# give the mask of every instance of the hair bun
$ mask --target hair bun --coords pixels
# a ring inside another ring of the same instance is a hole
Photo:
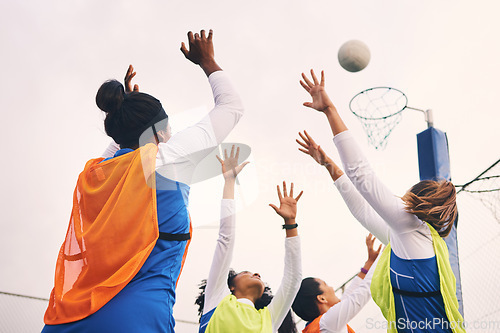
[[[99,108],[103,111],[110,115],[117,112],[121,107],[124,99],[125,93],[123,85],[119,81],[115,80],[108,80],[102,84],[98,91],[96,95],[96,103]]]

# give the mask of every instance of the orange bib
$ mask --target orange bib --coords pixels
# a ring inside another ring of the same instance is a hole
[[[72,212],[66,237],[58,255],[55,274],[55,285],[51,293],[49,304],[44,319],[45,323],[51,325],[71,322],[82,319],[96,312],[124,288],[138,272],[148,257],[155,245],[159,235],[156,209],[155,162],[157,147],[153,144],[149,144],[134,151],[100,163],[104,158],[93,159],[89,161],[80,175],[74,192]]]
[[[321,315],[308,324],[303,330],[302,333],[320,333],[320,322],[322,315]],[[348,325],[347,326],[348,333],[355,333],[353,329]]]

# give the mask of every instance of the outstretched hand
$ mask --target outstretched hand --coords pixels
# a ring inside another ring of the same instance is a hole
[[[190,30],[187,35],[188,39],[189,48],[188,49],[183,41],[181,44],[181,51],[187,59],[196,64],[200,66],[205,72],[207,76],[216,71],[222,69],[215,63],[213,42],[212,40],[213,36],[213,32],[210,28],[208,36],[205,35],[205,30],[201,30],[199,34],[197,33],[193,34]]]
[[[366,238],[366,244],[368,252],[368,261],[372,263],[375,261],[381,250],[382,246],[382,244],[379,246],[377,250],[375,250],[373,246],[376,238],[370,232]]]
[[[303,80],[300,80],[300,83],[305,90],[310,94],[312,98],[312,102],[304,102],[303,105],[314,109],[321,112],[325,112],[331,109],[335,109],[335,107],[331,101],[325,89],[325,82],[324,71],[321,71],[321,81],[319,82],[313,70],[311,68],[311,76],[313,81],[311,82],[303,72],[302,75]]]
[[[317,145],[311,136],[304,129],[304,134],[299,132],[299,136],[301,137],[304,142],[302,142],[298,139],[295,140],[299,145],[304,148],[298,148],[300,151],[311,156],[316,162],[323,166],[329,163],[330,159],[319,145]]]
[[[234,151],[235,149],[235,145],[233,145],[229,156],[227,154],[227,149],[224,150],[224,161],[219,156],[215,155],[221,164],[222,168],[222,172],[224,177],[226,181],[229,180],[234,180],[241,171],[249,162],[245,162],[239,165],[238,166],[238,162],[240,147],[236,148],[236,155]]]
[[[293,188],[295,184],[291,183],[290,193],[288,195],[285,181],[283,181],[283,196],[278,184],[277,189],[278,197],[280,202],[280,206],[279,208],[273,204],[269,204],[276,212],[279,215],[285,220],[285,223],[289,222],[294,221],[296,216],[297,210],[297,203],[304,191],[301,191],[297,197],[293,198]]]
[[[136,74],[132,65],[129,65],[129,66],[124,79],[125,91],[126,93],[135,92],[139,92],[139,88],[138,84],[135,84],[132,90],[132,85],[131,81],[133,77],[134,78]]]

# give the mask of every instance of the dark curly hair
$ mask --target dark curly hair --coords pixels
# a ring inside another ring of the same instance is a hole
[[[298,333],[293,317],[292,312],[289,310],[282,323],[278,330],[278,333]],[[207,279],[203,279],[199,285],[200,292],[195,301],[195,305],[198,305],[198,309],[199,321],[203,313],[203,310],[205,298],[205,291],[207,283]],[[254,303],[256,309],[259,310],[267,306],[271,301],[273,297],[272,292],[270,287],[266,285],[264,289],[263,295]],[[228,275],[227,282],[229,289],[233,284],[234,279],[238,274],[232,269],[230,269]]]

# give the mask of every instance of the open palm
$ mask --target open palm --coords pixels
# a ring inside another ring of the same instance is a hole
[[[293,188],[295,184],[291,183],[290,193],[288,195],[285,181],[283,181],[283,196],[282,194],[279,185],[277,187],[278,197],[280,202],[280,206],[279,208],[273,204],[269,204],[276,212],[279,215],[286,221],[289,220],[294,220],[296,216],[297,210],[297,203],[303,193],[302,190],[296,198],[293,197]]]
[[[315,161],[321,165],[327,164],[329,158],[320,146],[316,144],[312,137],[305,130],[303,134],[299,132],[300,136],[304,142],[302,142],[296,138],[296,142],[304,148],[297,148],[306,154],[310,155]]]
[[[311,76],[313,80],[312,83],[303,72],[302,75],[303,81],[300,79],[300,83],[305,90],[310,94],[312,98],[312,102],[304,102],[303,105],[314,109],[318,111],[323,112],[330,108],[334,108],[334,106],[325,90],[325,80],[323,70],[321,73],[321,81],[319,82],[313,70],[311,68]]]
[[[236,177],[241,171],[249,162],[245,162],[239,165],[238,163],[240,148],[238,147],[235,154],[235,145],[233,145],[229,156],[228,157],[227,150],[224,150],[224,161],[219,156],[215,155],[221,164],[222,168],[223,175],[226,180],[231,179],[235,179]]]

